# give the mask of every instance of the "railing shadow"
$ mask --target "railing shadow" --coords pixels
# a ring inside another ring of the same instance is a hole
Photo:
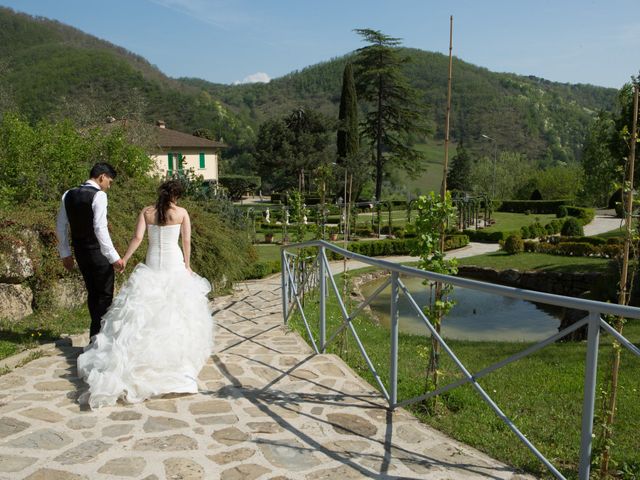
[[[503,478],[491,473],[497,471],[512,472],[511,468],[505,466],[497,469],[486,465],[444,461],[415,450],[393,444],[393,421],[394,413],[386,409],[378,394],[357,394],[341,391],[337,389],[295,374],[295,370],[304,365],[315,356],[308,356],[287,370],[280,369],[259,360],[240,355],[244,359],[277,371],[280,375],[260,388],[244,386],[239,378],[233,375],[218,356],[214,355],[213,360],[218,369],[231,385],[215,391],[202,391],[201,394],[214,396],[218,398],[244,398],[268,417],[303,443],[303,447],[293,446],[286,442],[261,438],[254,440],[258,444],[267,444],[279,447],[294,449],[298,453],[320,453],[358,472],[363,478],[382,479],[421,479],[422,475],[398,477],[389,473],[392,461],[400,461],[421,470],[429,470],[437,468],[445,468],[459,471],[461,475],[481,475],[487,478]],[[314,404],[325,406],[354,407],[375,410],[384,410],[385,419],[383,439],[377,439],[344,425],[309,412],[302,411],[300,406]],[[275,411],[274,406],[292,414],[297,418],[303,417],[312,422],[327,426],[352,436],[381,446],[382,453],[368,453],[345,449],[332,449],[320,442]],[[332,393],[319,393],[288,392],[274,388],[283,378],[291,378],[309,383],[310,386],[321,386]],[[371,464],[381,466],[374,469]],[[363,465],[359,462],[364,462],[369,465]]]
[[[312,241],[283,247],[281,255],[282,269],[281,277],[283,318],[286,324],[293,310],[298,311],[312,346],[317,353],[325,352],[327,345],[343,330],[347,329],[356,341],[361,354],[391,409],[430,398],[462,385],[469,383],[482,399],[532,453],[557,478],[565,478],[554,466],[527,438],[495,402],[478,382],[479,378],[511,363],[525,357],[562,338],[582,326],[586,326],[588,332],[585,368],[579,467],[579,479],[588,480],[590,474],[598,351],[600,339],[600,330],[603,329],[634,354],[640,357],[640,350],[600,318],[602,314],[639,319],[640,309],[636,308],[562,296],[509,287],[425,271],[354,253],[323,241]],[[469,372],[437,330],[400,279],[400,274],[417,277],[430,282],[439,282],[482,292],[544,304],[585,311],[589,314],[586,319],[522,351],[473,374]],[[391,349],[388,386],[382,381],[355,329],[352,320],[380,291],[382,287],[365,300],[351,314],[347,310],[332,275],[326,253],[327,249],[339,255],[391,272],[390,329],[390,345]],[[463,378],[450,384],[414,398],[398,401],[397,395],[398,375],[398,300],[400,292],[404,295],[413,310],[431,335],[463,374]],[[306,249],[317,246],[318,254],[314,263],[318,268],[317,283],[319,287],[319,338],[315,338],[299,297],[309,289],[295,276],[296,255],[288,251],[294,249]],[[344,321],[326,342],[326,322],[327,280],[333,292]]]

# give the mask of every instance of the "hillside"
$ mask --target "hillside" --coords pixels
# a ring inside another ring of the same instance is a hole
[[[191,132],[204,128],[215,139],[224,137],[225,142],[237,147],[250,148],[257,128],[264,119],[286,114],[298,106],[313,108],[332,117],[337,116],[342,69],[352,54],[314,65],[273,80],[269,84],[221,85],[198,79],[171,79],[143,58],[122,48],[55,21],[19,13],[0,7],[0,110],[18,109],[31,120],[70,117],[80,124],[94,123],[109,115],[121,118],[164,119],[171,128]],[[555,161],[570,161],[579,157],[586,132],[596,110],[612,108],[616,90],[586,85],[560,84],[537,78],[493,72],[455,58],[454,63],[452,138],[457,142],[462,141],[471,151],[492,155],[494,148],[525,153],[532,159]],[[445,55],[413,49],[403,49],[414,61],[405,67],[409,79],[422,94],[430,116],[434,141],[442,140],[443,133],[448,61]],[[495,144],[482,138],[481,133],[495,138]]]
[[[253,132],[231,112],[198,88],[191,87],[168,77],[145,59],[124,49],[53,20],[17,13],[10,9],[0,7],[0,109],[17,109],[33,121],[45,118],[71,117],[80,124],[91,124],[110,116],[121,118],[141,118],[151,122],[161,118],[172,128],[189,132],[202,128],[207,128],[215,139],[223,136],[229,142],[242,142],[253,136]]]
[[[493,72],[454,58],[453,70],[451,136],[458,141],[462,140],[470,149],[489,155],[495,146],[480,136],[484,134],[496,139],[498,150],[510,150],[527,153],[530,158],[569,161],[579,157],[585,135],[596,111],[612,109],[617,90],[582,84],[575,85],[551,82],[540,78]],[[287,113],[299,105],[313,108],[331,116],[337,116],[340,94],[342,71],[351,54],[302,69],[273,80],[267,84],[229,85],[216,84],[197,79],[181,79],[182,83],[205,90],[231,108],[249,123],[257,124],[266,118]],[[405,72],[414,87],[420,91],[428,108],[435,138],[441,140],[444,136],[448,59],[445,55],[413,49],[402,49],[413,61],[407,65]]]

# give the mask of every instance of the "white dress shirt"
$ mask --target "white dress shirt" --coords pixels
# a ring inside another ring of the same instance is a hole
[[[108,230],[107,217],[107,207],[108,203],[106,193],[102,191],[97,183],[93,180],[89,180],[84,183],[89,184],[100,190],[94,195],[92,203],[94,232],[99,243],[101,253],[106,257],[112,265],[121,258],[114,247]],[[72,255],[71,249],[69,243],[68,226],[69,224],[64,201],[68,190],[62,196],[61,206],[57,217],[56,228],[58,240],[58,249],[61,259]]]

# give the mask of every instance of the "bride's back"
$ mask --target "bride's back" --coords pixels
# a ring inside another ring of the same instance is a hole
[[[179,247],[178,242],[181,228],[181,224],[184,217],[184,209],[177,207],[173,207],[168,210],[166,217],[167,221],[165,225],[158,225],[156,211],[154,207],[149,207],[145,210],[144,214],[147,225],[147,231],[149,240],[149,244],[145,261],[146,265],[155,270],[167,270],[184,269],[185,267],[183,254]]]
[[[166,213],[166,221],[164,225],[168,225],[181,224],[183,221],[186,213],[186,209],[176,206],[171,206]],[[149,206],[144,209],[144,214],[145,220],[147,225],[158,225],[158,219],[157,210],[155,206]]]

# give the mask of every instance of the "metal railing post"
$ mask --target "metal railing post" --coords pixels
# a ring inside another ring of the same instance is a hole
[[[589,480],[591,461],[592,439],[596,385],[600,322],[600,317],[599,313],[592,310],[589,314],[588,330],[587,351],[585,367],[584,393],[582,419],[581,434],[581,441],[579,465],[579,480]]]
[[[319,331],[319,341],[321,353],[326,353],[326,288],[325,277],[326,273],[325,271],[326,267],[324,259],[324,254],[325,248],[321,246],[318,253],[319,283],[320,292],[319,293],[320,298],[319,311],[320,320]]]
[[[286,251],[283,249],[281,249],[281,283],[282,301],[282,305],[283,317],[285,325],[287,324],[288,314],[288,293],[289,288],[286,264],[287,260],[286,255]]]
[[[397,386],[398,364],[398,326],[399,322],[398,315],[398,300],[399,296],[398,281],[398,272],[391,272],[391,295],[390,318],[391,347],[390,356],[390,396],[389,400],[390,408],[394,409],[397,403]]]

